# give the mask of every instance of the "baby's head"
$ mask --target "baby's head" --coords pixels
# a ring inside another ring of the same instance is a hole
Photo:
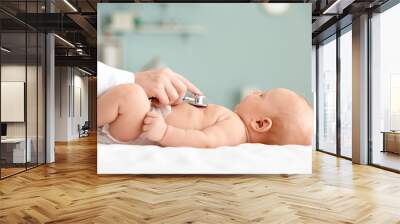
[[[241,118],[247,127],[249,142],[282,145],[288,144],[311,145],[313,132],[313,110],[305,98],[290,90],[282,88],[268,90],[267,92],[257,91],[244,98],[236,107],[235,111]]]

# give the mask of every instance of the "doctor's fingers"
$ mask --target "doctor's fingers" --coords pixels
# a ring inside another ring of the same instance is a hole
[[[176,76],[171,79],[172,84],[177,92],[178,96],[178,98],[174,101],[170,103],[174,105],[175,105],[180,103],[185,95],[187,89],[184,83]]]
[[[170,104],[168,96],[166,92],[165,88],[160,88],[156,90],[154,91],[156,91],[155,96],[161,105],[168,105]]]
[[[188,80],[181,75],[176,73],[175,72],[176,77],[177,77],[183,82],[187,89],[188,90],[192,93],[196,95],[203,95],[203,93],[193,84]]]
[[[166,83],[164,89],[165,87],[165,92],[166,92],[168,96],[169,102],[171,104],[176,101],[179,97],[178,93],[176,89],[172,83],[171,81],[170,81]]]

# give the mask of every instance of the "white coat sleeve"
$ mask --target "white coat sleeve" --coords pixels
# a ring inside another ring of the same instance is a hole
[[[130,83],[134,83],[135,81],[134,73],[123,70],[122,70],[106,65],[103,63],[98,61],[97,64],[97,96],[101,95],[109,89],[117,85],[121,84]]]

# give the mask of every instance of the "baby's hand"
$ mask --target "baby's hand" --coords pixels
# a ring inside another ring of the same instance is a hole
[[[153,111],[151,111],[146,114],[146,116],[144,120],[144,124],[142,128],[144,136],[149,140],[158,142],[161,141],[164,136],[167,129],[167,125],[164,119],[161,114],[158,113]]]

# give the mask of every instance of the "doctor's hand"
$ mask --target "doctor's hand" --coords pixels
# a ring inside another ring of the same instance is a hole
[[[187,90],[196,95],[203,95],[199,89],[189,81],[181,75],[174,72],[168,68],[164,68],[162,69],[158,69],[135,73],[135,83],[140,85],[145,91],[148,97],[154,97],[158,100],[160,104],[165,105],[175,105],[181,103],[184,96]]]
[[[146,115],[142,129],[144,137],[152,141],[158,142],[162,140],[164,136],[167,129],[167,125],[162,115],[154,111],[149,111]]]

